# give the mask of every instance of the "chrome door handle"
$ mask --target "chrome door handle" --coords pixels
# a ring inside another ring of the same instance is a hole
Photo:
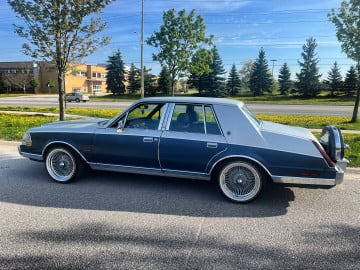
[[[218,144],[216,143],[207,142],[207,148],[217,148]]]
[[[148,143],[152,143],[153,142],[153,138],[149,137],[144,137],[143,140],[143,142]]]

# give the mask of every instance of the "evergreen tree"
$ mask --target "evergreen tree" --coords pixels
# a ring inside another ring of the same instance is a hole
[[[272,78],[268,65],[265,54],[265,52],[262,47],[259,52],[258,58],[256,60],[253,65],[251,74],[250,79],[250,89],[253,95],[256,96],[263,95],[265,91],[266,92],[271,92]]]
[[[140,89],[141,85],[139,69],[132,63],[130,69],[128,79],[128,83],[129,83],[127,88],[129,93],[134,93],[138,90]]]
[[[226,72],[223,65],[222,60],[216,47],[212,48],[213,60],[210,66],[211,72],[205,75],[204,74],[206,84],[205,89],[207,90],[207,94],[210,96],[215,97],[222,97],[226,96],[225,83],[225,79],[224,75]]]
[[[343,92],[347,95],[345,96],[350,96],[354,94],[356,91],[358,83],[357,75],[356,70],[353,65],[352,65],[346,75],[343,86]]]
[[[290,90],[292,85],[291,76],[290,70],[286,62],[285,62],[281,68],[280,68],[278,81],[280,86],[280,93],[281,95],[285,95],[289,93]]]
[[[106,77],[107,90],[112,92],[114,94],[123,94],[125,91],[125,83],[124,85],[125,77],[125,73],[124,62],[123,62],[120,50],[119,50],[112,55],[113,56],[109,56],[109,60],[106,62],[108,63],[106,68],[107,70],[107,79]]]
[[[207,79],[206,75],[199,75],[195,73],[191,73],[191,74],[188,80],[188,85],[193,88],[196,88],[198,91],[200,96],[201,95],[205,95],[207,86]]]
[[[341,90],[343,84],[342,79],[341,73],[336,61],[335,61],[333,66],[329,72],[328,75],[327,80],[324,82],[329,86],[330,90],[330,96],[333,97],[335,96],[335,91],[337,91]]]
[[[239,75],[236,68],[235,64],[233,64],[228,78],[226,86],[228,94],[228,95],[233,96],[235,96],[239,94],[241,87],[241,83]]]
[[[311,97],[315,97],[319,93],[320,89],[320,84],[319,79],[321,76],[321,74],[318,74],[319,70],[317,66],[319,59],[315,51],[317,44],[315,39],[311,37],[311,38],[307,39],[306,44],[303,45],[303,51],[301,55],[303,59],[303,62],[299,61],[298,62],[300,66],[300,73],[296,73],[297,79],[296,85],[298,94],[306,98]]]
[[[154,76],[150,73],[151,69],[147,69],[145,65],[144,68],[144,91],[149,95],[154,95],[156,92],[156,88],[154,86],[153,80]]]
[[[166,65],[162,66],[161,73],[160,71],[158,82],[158,91],[165,95],[168,95],[171,88],[171,79],[169,71]]]

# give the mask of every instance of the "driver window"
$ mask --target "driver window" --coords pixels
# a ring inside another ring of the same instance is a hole
[[[154,130],[158,129],[161,117],[164,110],[164,104],[159,104],[155,103],[157,104],[140,104],[129,112],[126,121],[124,129],[125,128],[151,129]]]

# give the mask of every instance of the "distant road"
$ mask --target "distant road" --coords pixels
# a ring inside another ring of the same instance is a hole
[[[310,115],[335,116],[346,116],[350,117],[352,114],[353,106],[331,105],[288,105],[280,104],[282,105],[270,104],[248,104],[249,109],[254,113],[273,114],[287,114]],[[43,95],[45,96],[28,96],[12,97],[0,98],[0,106],[25,106],[56,107],[58,104],[57,96]],[[81,108],[105,108],[122,110],[129,106],[132,102],[118,101],[120,102],[102,101],[92,101],[84,103],[66,103],[69,108],[83,107]]]

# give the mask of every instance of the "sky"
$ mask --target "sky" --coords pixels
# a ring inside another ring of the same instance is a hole
[[[327,15],[333,8],[338,9],[342,0],[317,1],[311,0],[291,1],[277,0],[144,0],[144,34],[145,40],[161,27],[163,11],[174,8],[178,11],[185,9],[188,13],[193,9],[204,18],[207,36],[214,35],[214,42],[218,49],[226,71],[229,71],[234,63],[239,71],[245,61],[250,60],[254,61],[257,57],[261,46],[265,51],[270,69],[277,79],[279,68],[286,62],[290,68],[293,79],[299,70],[298,60],[302,60],[301,55],[302,47],[309,37],[314,37],[318,45],[316,51],[320,61],[318,66],[324,80],[336,60],[344,76],[354,62],[345,56],[337,39],[334,25],[328,20]],[[111,37],[111,42],[83,60],[87,64],[98,64],[105,63],[112,54],[119,49],[126,65],[129,66],[133,63],[140,68],[141,26],[141,0],[117,0],[105,8],[99,16],[108,24],[102,34]],[[32,59],[21,52],[22,44],[27,41],[15,35],[13,24],[18,22],[15,14],[5,0],[0,0],[0,62],[15,61],[31,61]],[[153,74],[158,74],[160,70],[159,63],[152,60],[152,54],[157,52],[155,48],[144,44],[144,63],[147,68],[151,68]]]

